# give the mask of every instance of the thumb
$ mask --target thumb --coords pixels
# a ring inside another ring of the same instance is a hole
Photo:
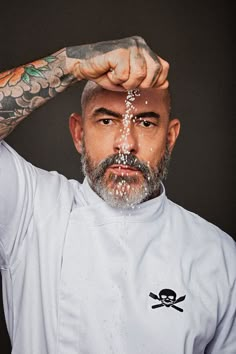
[[[106,57],[107,55],[102,54],[104,55],[99,55],[95,57],[89,59],[83,60],[78,60],[78,62],[74,64],[73,70],[73,74],[78,78],[90,80],[88,79],[96,79],[105,74],[111,69],[111,65],[109,61]]]

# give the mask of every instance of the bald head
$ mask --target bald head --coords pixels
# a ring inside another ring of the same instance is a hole
[[[106,90],[94,82],[92,81],[87,81],[87,82],[84,87],[81,98],[81,104],[82,112],[82,116],[84,116],[85,107],[87,106],[87,105],[96,94]]]
[[[81,98],[82,117],[83,116],[84,116],[85,109],[89,102],[98,94],[102,92],[106,92],[107,90],[103,88],[99,85],[92,81],[87,81],[87,82],[84,87]],[[161,92],[162,94],[162,100],[163,100],[168,112],[168,113],[170,117],[171,109],[171,100],[170,89],[159,89],[156,88],[152,89],[144,89],[147,90],[156,90],[157,94]]]

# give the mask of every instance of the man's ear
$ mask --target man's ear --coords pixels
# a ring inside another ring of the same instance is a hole
[[[173,149],[179,134],[180,130],[180,121],[177,119],[173,119],[169,121],[168,130],[168,134],[167,138],[168,140],[168,146],[171,153]]]
[[[80,115],[77,113],[73,113],[70,115],[69,122],[69,127],[72,137],[74,144],[78,152],[80,153],[82,152],[82,148],[83,130],[83,124],[81,115]]]

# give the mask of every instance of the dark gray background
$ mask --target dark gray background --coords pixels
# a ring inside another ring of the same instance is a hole
[[[181,133],[174,152],[166,187],[169,198],[186,208],[200,215],[235,237],[235,224],[233,220],[234,201],[233,196],[233,163],[235,156],[233,145],[233,87],[232,68],[233,64],[232,51],[233,46],[231,14],[232,10],[228,2],[202,0],[198,1],[157,0],[145,1],[68,1],[48,1],[47,3],[26,0],[22,2],[2,2],[0,28],[1,37],[0,56],[0,71],[23,64],[52,53],[63,47],[125,37],[132,35],[141,35],[158,54],[170,62],[171,67],[169,75],[173,94],[173,116],[180,118],[182,125]],[[68,130],[68,117],[71,112],[80,109],[79,99],[83,84],[79,83],[69,89],[36,111],[15,130],[7,140],[20,154],[35,165],[48,170],[56,170],[71,178],[82,180],[79,157],[74,148]],[[4,323],[3,309],[0,313],[0,354],[10,353],[10,347]]]

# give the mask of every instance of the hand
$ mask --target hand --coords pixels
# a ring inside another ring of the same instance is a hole
[[[92,44],[73,47],[69,47],[66,49],[69,72],[75,76],[78,80],[84,79],[94,81],[103,87],[110,90],[128,90],[138,88],[158,87],[163,89],[168,87],[167,77],[169,68],[169,64],[164,60],[155,54],[141,37],[136,36],[118,40],[102,42]]]

